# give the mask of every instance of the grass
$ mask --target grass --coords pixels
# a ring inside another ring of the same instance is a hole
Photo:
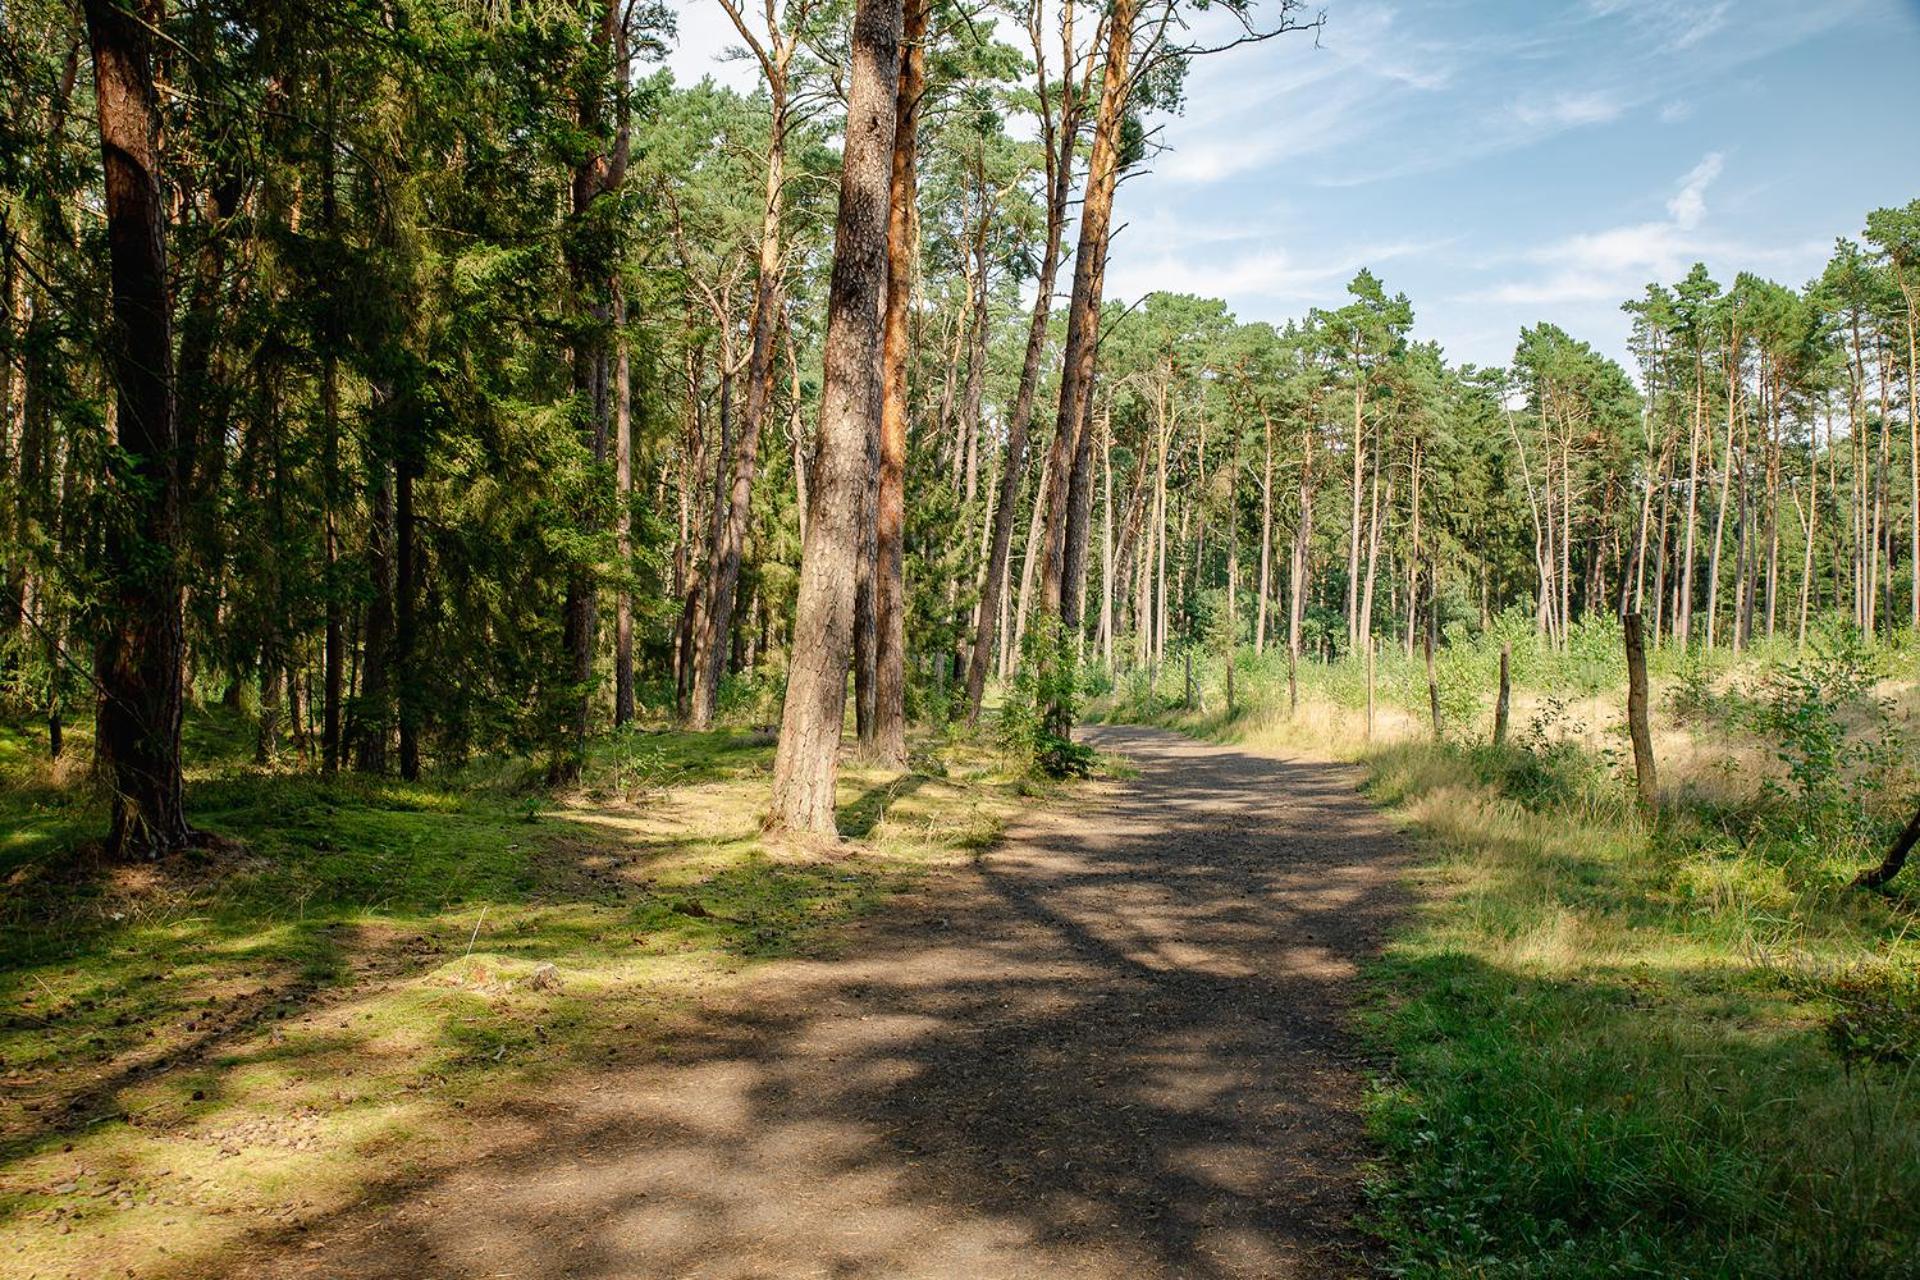
[[[1448,743],[1428,740],[1423,668],[1416,696],[1382,697],[1371,741],[1352,698],[1338,695],[1352,671],[1313,672],[1299,713],[1286,715],[1284,675],[1242,674],[1243,705],[1228,714],[1213,671],[1206,711],[1122,702],[1109,715],[1152,719],[1261,751],[1334,753],[1365,765],[1368,791],[1417,841],[1421,907],[1372,970],[1362,1032],[1385,1061],[1367,1108],[1381,1156],[1372,1191],[1372,1220],[1395,1275],[1414,1277],[1824,1277],[1920,1275],[1920,936],[1920,886],[1911,878],[1883,896],[1847,887],[1914,784],[1911,743],[1873,787],[1863,772],[1837,781],[1857,837],[1804,825],[1777,741],[1759,740],[1732,704],[1784,656],[1773,652],[1715,672],[1722,711],[1681,720],[1656,696],[1665,806],[1660,823],[1647,822],[1630,805],[1606,691],[1535,676],[1509,748],[1487,746],[1483,704],[1454,723]],[[1895,662],[1885,727],[1901,733],[1913,687]],[[1660,693],[1697,679],[1668,664]],[[1585,723],[1549,712],[1587,698]],[[1527,654],[1534,672],[1551,672],[1556,659]]]
[[[626,733],[597,743],[585,786],[558,799],[537,788],[528,761],[496,762],[417,784],[244,766],[247,726],[212,709],[194,716],[190,810],[215,845],[156,866],[96,867],[85,854],[102,818],[77,772],[45,767],[42,745],[17,727],[0,733],[0,937],[0,1273],[49,1276],[196,1274],[230,1264],[252,1241],[281,1237],[486,1140],[516,1094],[615,1062],[672,1052],[680,1019],[756,962],[833,951],[845,925],[933,866],[966,858],[993,839],[1017,789],[988,754],[959,745],[926,750],[906,776],[851,766],[842,771],[843,847],[831,853],[767,846],[757,831],[773,749],[762,733]]]

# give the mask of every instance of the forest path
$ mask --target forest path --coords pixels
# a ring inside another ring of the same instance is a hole
[[[497,1141],[469,1164],[398,1187],[385,1203],[319,1226],[288,1254],[254,1260],[247,1274],[344,1277],[798,1278],[803,1277],[1325,1277],[1365,1271],[1353,1219],[1365,1142],[1356,1107],[1364,1077],[1345,1024],[1357,970],[1401,905],[1401,844],[1340,765],[1260,758],[1154,729],[1100,727],[1085,737],[1135,762],[1138,777],[1092,785],[1020,817],[992,852],[893,901],[836,958],[775,963],[756,970],[658,1055],[570,1080],[501,1118]]]

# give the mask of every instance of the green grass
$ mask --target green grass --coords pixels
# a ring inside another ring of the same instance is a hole
[[[101,866],[90,856],[105,816],[76,768],[48,769],[42,741],[15,727],[0,734],[0,1073],[0,1273],[143,1275],[210,1267],[242,1245],[263,1216],[301,1220],[351,1204],[382,1183],[484,1138],[486,1115],[535,1083],[673,1049],[676,1028],[716,984],[765,959],[832,952],[845,924],[937,864],[965,859],[994,836],[1016,789],[991,757],[961,746],[933,749],[909,775],[842,771],[843,848],[830,855],[766,846],[758,833],[773,748],[765,734],[628,732],[596,742],[584,786],[561,798],[541,790],[531,761],[493,761],[419,783],[253,768],[246,722],[211,709],[193,716],[189,810],[214,843],[159,865]],[[531,980],[547,964],[557,985]]]
[[[1423,667],[1398,694],[1382,685],[1379,729],[1369,743],[1344,688],[1356,675],[1338,666],[1313,673],[1308,701],[1289,719],[1283,679],[1255,665],[1231,714],[1212,669],[1204,708],[1177,708],[1177,670],[1155,706],[1124,700],[1108,714],[1150,719],[1259,750],[1322,752],[1362,762],[1369,792],[1416,840],[1419,905],[1370,974],[1362,1031],[1384,1063],[1366,1109],[1380,1150],[1370,1216],[1394,1275],[1414,1277],[1828,1277],[1920,1275],[1920,880],[1910,876],[1883,896],[1848,887],[1914,783],[1910,747],[1890,786],[1854,789],[1856,839],[1805,830],[1780,782],[1779,743],[1760,741],[1732,714],[1677,724],[1662,699],[1655,727],[1668,779],[1664,820],[1652,825],[1634,811],[1610,732],[1544,735],[1495,751],[1476,717],[1441,745],[1426,740]],[[1754,676],[1776,652],[1716,671],[1723,682]],[[1564,673],[1582,662],[1528,653],[1529,670]],[[1542,688],[1519,685],[1515,693],[1544,704]]]

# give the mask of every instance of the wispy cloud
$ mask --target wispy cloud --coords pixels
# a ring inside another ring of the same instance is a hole
[[[1528,129],[1551,128],[1570,128],[1611,122],[1619,117],[1625,109],[1621,101],[1610,92],[1596,90],[1583,92],[1561,91],[1548,98],[1514,102],[1508,107],[1509,114],[1520,124]]]
[[[1734,261],[1746,269],[1803,269],[1824,250],[1818,243],[1780,245],[1744,242],[1708,231],[1707,191],[1725,170],[1725,156],[1719,151],[1707,153],[1679,182],[1664,204],[1669,217],[1573,234],[1510,256],[1538,270],[1460,295],[1460,300],[1521,305],[1549,305],[1622,300],[1638,293],[1649,279],[1678,279],[1696,260]]]
[[[1431,252],[1446,241],[1404,241],[1352,245],[1330,253],[1317,253],[1308,258],[1281,248],[1264,248],[1209,260],[1203,255],[1164,252],[1118,261],[1109,268],[1108,287],[1112,296],[1131,299],[1153,291],[1188,293],[1242,303],[1250,301],[1319,304],[1337,300],[1343,284],[1364,266],[1376,266],[1413,255]]]

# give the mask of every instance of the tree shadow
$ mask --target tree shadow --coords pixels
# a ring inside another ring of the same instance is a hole
[[[880,918],[846,958],[785,964],[710,1008],[634,1068],[583,1074],[508,1107],[488,1127],[501,1138],[489,1156],[375,1190],[384,1208],[261,1241],[263,1250],[316,1241],[269,1274],[667,1276],[1326,1276],[1365,1270],[1365,1245],[1352,1227],[1366,1143],[1357,1111],[1358,1051],[1344,1024],[1356,972],[1405,903],[1396,879],[1404,846],[1354,792],[1355,774],[1337,766],[1261,759],[1148,731],[1103,729],[1097,744],[1134,756],[1141,779],[1024,819],[1004,848]]]

